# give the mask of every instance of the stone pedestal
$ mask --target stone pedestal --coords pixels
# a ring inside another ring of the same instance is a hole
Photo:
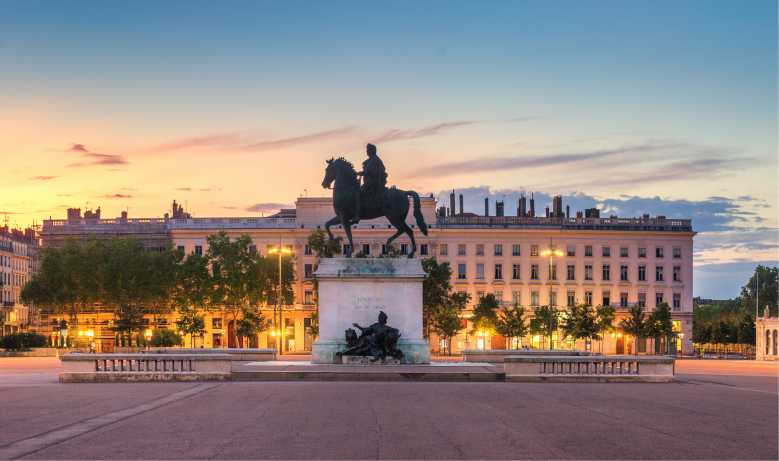
[[[429,344],[422,336],[422,284],[425,274],[418,259],[396,258],[323,258],[314,274],[319,284],[319,339],[312,345],[312,363],[343,363],[336,353],[346,349],[345,330],[352,327],[353,322],[366,327],[376,322],[380,311],[388,315],[388,325],[397,329],[402,333],[397,347],[404,352],[404,363],[430,363]]]

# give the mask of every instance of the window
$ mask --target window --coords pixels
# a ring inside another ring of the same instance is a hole
[[[532,291],[531,294],[531,306],[539,306],[539,292],[537,291]]]
[[[521,278],[521,266],[518,264],[513,264],[512,267],[512,279],[515,280],[520,280]]]
[[[503,278],[502,268],[502,264],[495,264],[494,267],[494,279],[497,280],[502,280]]]
[[[629,252],[628,247],[620,247],[620,257],[625,258],[629,257]]]
[[[557,279],[557,265],[553,265],[549,266],[550,273],[548,275],[549,280],[556,281]]]
[[[638,249],[638,257],[641,258],[646,258],[646,249],[645,247],[641,247],[639,248]]]
[[[568,245],[567,248],[567,256],[571,257],[575,256],[576,251],[575,250],[575,245]]]
[[[602,280],[605,281],[609,281],[610,279],[610,265],[606,264],[605,263],[602,267]]]
[[[310,245],[306,244],[304,247],[304,255],[309,256],[313,255],[313,251]]]
[[[179,245],[178,247],[177,245],[177,251],[180,253],[184,253],[185,251],[185,247],[183,245]]]
[[[570,281],[575,280],[575,265],[567,265],[567,270],[566,279]]]
[[[531,245],[531,256],[533,257],[538,256],[538,245]]]
[[[345,244],[343,245],[343,249],[342,251],[344,255],[351,255],[351,245],[349,244]]]
[[[592,265],[585,265],[585,280],[589,280],[587,281],[593,280],[593,272]]]
[[[553,291],[549,293],[550,298],[549,301],[549,305],[552,306],[557,306],[557,293]]]
[[[502,304],[503,297],[503,293],[502,290],[495,290],[493,293],[497,301]]]
[[[663,258],[664,256],[664,248],[662,247],[656,247],[655,250],[655,257],[658,258]]]
[[[512,305],[521,305],[521,292],[519,291],[512,291]]]
[[[314,304],[313,297],[313,291],[311,290],[305,290],[304,293],[304,304],[306,305],[310,305]]]
[[[664,301],[664,297],[662,292],[657,292],[655,295],[655,305],[656,307],[663,303]]]
[[[494,256],[502,256],[503,254],[503,245],[501,244],[495,244],[494,247]]]
[[[567,290],[567,307],[571,307],[575,305],[575,291],[571,290]]]
[[[641,281],[646,281],[646,267],[643,265],[639,265],[638,268],[638,280]]]
[[[439,247],[439,254],[442,256],[447,256],[448,254],[448,245],[446,244],[440,244]]]
[[[476,247],[476,256],[484,256],[484,245],[482,244],[477,244]]]
[[[593,296],[592,291],[586,291],[585,294],[585,305],[590,306],[592,306]]]
[[[513,244],[512,247],[512,256],[520,256],[521,254],[521,248],[520,244]]]
[[[620,268],[620,281],[628,281],[629,279],[628,270],[628,266],[626,265],[621,265]]]
[[[362,246],[362,254],[366,256],[369,256],[371,252],[371,248],[370,244],[366,243],[363,243]]]
[[[383,255],[387,255],[388,253],[388,248],[386,244],[382,244],[381,249],[381,254]]]
[[[644,308],[646,307],[646,293],[641,292],[643,293],[638,293],[638,306]]]
[[[466,245],[464,244],[458,244],[458,256],[465,256],[466,254]]]
[[[674,282],[680,282],[681,280],[681,266],[673,266],[673,273],[672,277]]]
[[[673,258],[676,259],[680,259],[681,257],[681,248],[679,247],[673,247],[672,251],[673,253]]]
[[[593,248],[591,245],[587,245],[586,247],[585,245],[585,257],[592,257],[593,255]]]
[[[425,256],[429,255],[428,244],[421,244],[420,247],[420,255]]]
[[[606,246],[602,247],[602,257],[610,257],[610,247]]]
[[[217,318],[212,318],[212,329],[217,330],[222,329],[222,318],[215,317]]]
[[[467,265],[463,263],[459,263],[458,266],[458,277],[456,277],[460,280],[463,280],[467,278],[466,266]]]
[[[483,263],[480,263],[476,264],[476,279],[479,280],[483,280],[484,278],[484,265]]]
[[[403,255],[407,255],[408,253],[408,244],[406,243],[401,243],[400,248],[400,254]]]
[[[602,296],[602,301],[601,305],[604,306],[608,306],[611,304],[610,299],[610,293],[603,293]]]
[[[673,296],[673,306],[672,304],[673,310],[680,310],[681,306],[681,294],[679,293],[674,293]]]
[[[196,245],[195,247],[195,251],[194,251],[196,255],[202,256],[203,252],[203,249],[201,245]]]
[[[537,264],[532,264],[531,267],[531,279],[534,280],[538,280],[539,278],[539,265]]]
[[[664,276],[663,271],[664,267],[662,266],[656,266],[655,269],[655,280],[659,282],[664,280]]]
[[[313,264],[305,264],[304,267],[304,277],[307,278],[311,278],[313,275]]]
[[[620,293],[620,307],[621,307],[625,308],[628,307],[628,293],[624,292]]]

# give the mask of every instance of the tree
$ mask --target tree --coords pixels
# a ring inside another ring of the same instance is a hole
[[[606,334],[614,330],[613,322],[614,322],[616,314],[616,307],[609,305],[604,306],[598,306],[596,309],[596,325],[597,333],[594,337],[600,340],[600,352],[603,353],[603,340]]]
[[[516,304],[514,306],[505,308],[499,312],[497,318],[495,326],[496,331],[507,338],[510,348],[513,343],[512,339],[526,336],[529,329],[525,316],[525,308]]]
[[[237,322],[236,334],[239,339],[238,343],[240,348],[242,346],[243,338],[251,338],[268,328],[268,323],[264,318],[261,312],[257,309],[248,307],[243,309],[242,318]]]
[[[629,316],[620,322],[620,327],[625,333],[634,337],[634,354],[638,354],[638,340],[645,337],[646,325],[645,317],[643,309],[640,305],[634,305],[630,310]]]
[[[552,347],[552,335],[558,330],[559,324],[559,313],[554,306],[537,306],[534,311],[534,316],[530,322],[530,331],[534,334],[538,334],[549,339],[550,350]]]
[[[438,263],[436,259],[432,257],[421,260],[422,267],[426,274],[425,280],[423,282],[423,301],[422,310],[423,328],[424,336],[428,339],[431,326],[434,322],[439,310],[446,306],[449,301],[450,297],[451,286],[450,281],[452,272],[448,262]],[[451,315],[450,311],[442,315]]]
[[[341,253],[341,244],[342,238],[337,236],[334,240],[330,240],[326,232],[320,229],[318,229],[309,234],[307,241],[308,245],[318,258],[328,258],[335,257],[336,255]]]
[[[206,332],[204,316],[200,314],[196,308],[192,307],[183,307],[178,310],[179,314],[179,318],[176,322],[177,329],[190,337],[191,343],[191,347],[194,348],[194,338],[197,336],[201,336]]]
[[[744,310],[749,310],[754,311],[756,304],[756,296],[759,303],[758,311],[758,315],[763,316],[766,305],[770,308],[770,315],[775,316],[779,315],[777,311],[777,298],[779,295],[779,268],[758,265],[747,283],[742,287],[741,294],[741,303]],[[755,289],[759,286],[758,290]]]
[[[212,282],[207,259],[201,255],[192,253],[186,256],[178,255],[178,263],[175,269],[175,274],[171,296],[172,302],[179,315],[179,319],[176,323],[178,329],[185,334],[190,335],[191,347],[194,347],[195,336],[202,336],[205,332],[205,322],[204,317],[200,312],[208,305],[212,295]]]
[[[165,328],[161,329],[155,329],[152,334],[148,344],[154,347],[172,347],[181,345],[183,341],[181,336],[177,332]]]
[[[655,353],[661,353],[660,345],[664,344],[667,352],[669,338],[674,335],[671,310],[668,304],[664,302],[655,307],[655,308],[649,315],[647,319],[645,328],[647,336],[654,338],[655,349]]]
[[[451,355],[452,350],[451,345],[452,338],[458,334],[463,328],[463,323],[461,317],[462,309],[458,308],[456,304],[449,303],[438,308],[435,316],[432,322],[432,330],[446,341],[447,354]]]
[[[317,338],[319,335],[319,326],[318,311],[316,311],[311,314],[310,321],[309,331],[312,336],[312,337]]]
[[[472,333],[477,334],[480,332],[485,332],[489,334],[495,330],[495,326],[497,319],[497,311],[500,307],[500,303],[497,299],[494,294],[490,293],[481,297],[473,312],[471,319],[473,327]]]
[[[581,304],[568,307],[563,318],[560,327],[566,338],[567,337],[573,338],[574,342],[578,339],[590,339],[598,334],[598,328],[596,316],[594,309],[590,306]]]

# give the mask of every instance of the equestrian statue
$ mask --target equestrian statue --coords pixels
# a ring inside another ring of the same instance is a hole
[[[328,160],[322,187],[333,189],[333,205],[336,216],[329,220],[325,225],[330,241],[335,239],[329,227],[339,224],[343,226],[348,239],[350,249],[354,248],[351,230],[352,225],[359,223],[361,219],[372,219],[384,217],[396,228],[396,232],[387,240],[386,247],[390,249],[390,244],[403,233],[408,234],[412,247],[408,257],[413,258],[417,249],[412,229],[405,223],[409,208],[409,198],[413,199],[414,215],[417,225],[423,234],[427,235],[427,225],[422,214],[419,195],[414,191],[407,191],[387,186],[387,174],[383,163],[377,154],[375,145],[367,144],[367,159],[362,163],[363,168],[361,172],[356,172],[352,164],[343,157]],[[362,185],[358,178],[362,177]]]

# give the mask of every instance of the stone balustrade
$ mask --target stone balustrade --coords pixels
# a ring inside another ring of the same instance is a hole
[[[231,355],[214,353],[198,354],[150,353],[106,354],[72,353],[59,357],[64,367],[58,378],[62,383],[81,382],[116,382],[139,381],[216,381],[231,380]]]
[[[211,349],[201,348],[160,347],[159,347],[153,347],[145,351],[141,351],[141,353],[176,354],[228,354],[233,361],[271,361],[276,360],[276,350],[271,348],[215,348]]]
[[[467,349],[463,351],[464,361],[468,362],[491,363],[503,363],[506,357],[547,356],[588,356],[593,355],[589,352],[570,350],[559,350],[519,349],[492,349],[488,350],[480,349]]]
[[[506,357],[504,361],[504,369],[506,381],[531,382],[545,381],[568,382],[613,382],[626,381],[649,382],[665,382],[672,381],[674,376],[674,358],[665,356],[541,356],[516,356]]]

